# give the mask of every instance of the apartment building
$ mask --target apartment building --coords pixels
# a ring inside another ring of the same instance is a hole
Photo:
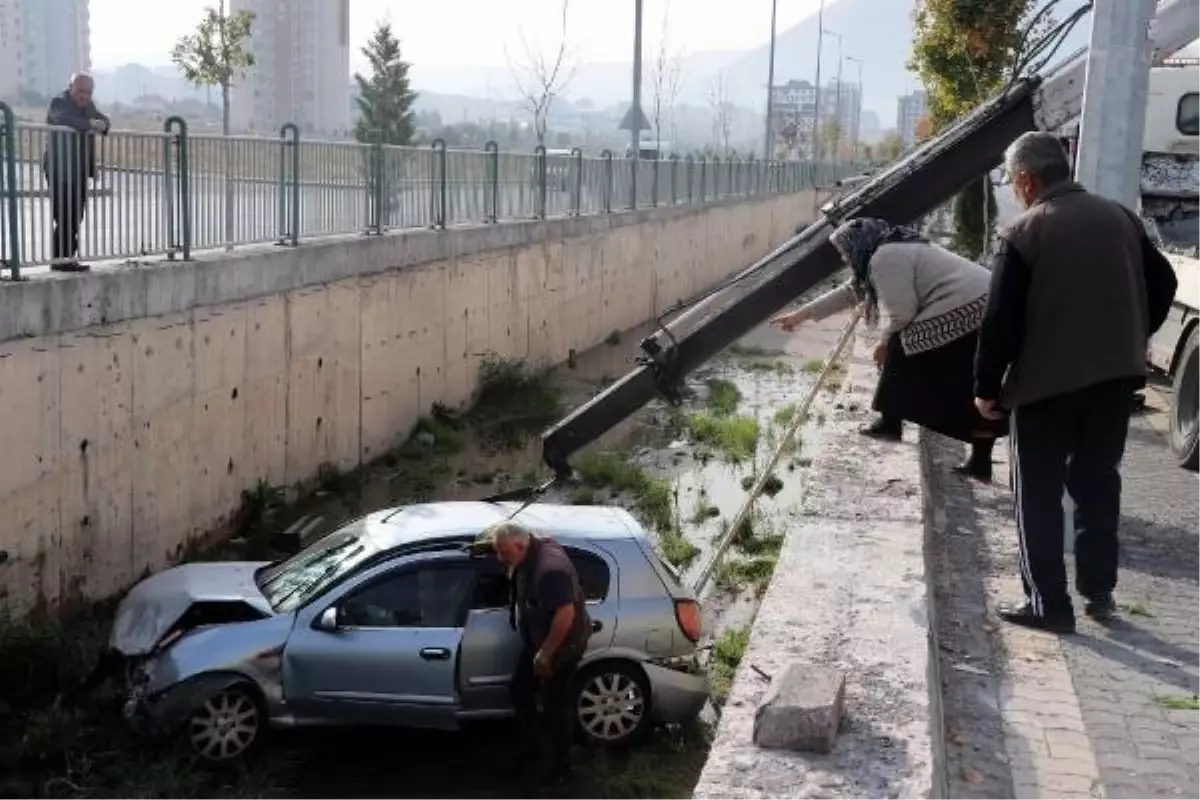
[[[235,83],[231,93],[231,123],[234,130],[259,134],[274,134],[285,122],[295,122],[303,133],[334,137],[346,135],[350,129],[349,75],[350,65],[349,28],[349,0],[232,0],[230,7],[233,11],[247,10],[255,14],[250,43],[256,62],[243,79]]]
[[[772,87],[772,125],[775,132],[776,156],[809,158],[812,154],[814,122],[816,118],[817,94],[815,85],[805,80],[790,80],[786,83]],[[842,142],[854,142],[858,140],[861,115],[861,88],[853,83],[831,81],[823,87],[820,96],[822,125],[834,119],[840,120]]]
[[[0,99],[21,102],[46,98],[65,89],[71,73],[90,68],[90,49],[88,0],[0,0]]]
[[[927,113],[927,93],[923,90],[918,90],[909,94],[901,96],[898,100],[897,129],[906,146],[912,146],[916,141],[916,134],[917,124]]]

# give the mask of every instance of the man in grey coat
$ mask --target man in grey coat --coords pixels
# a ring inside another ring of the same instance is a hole
[[[60,271],[84,271],[88,268],[77,262],[79,228],[83,220],[89,180],[95,177],[95,134],[108,135],[110,119],[96,109],[93,101],[94,81],[87,73],[75,73],[66,90],[52,99],[47,112],[47,123],[60,128],[50,134],[47,149],[43,156],[43,170],[49,186],[53,224],[52,253],[52,269]]]
[[[1007,622],[1062,633],[1074,632],[1075,618],[1066,580],[1062,498],[1065,488],[1075,502],[1076,585],[1089,616],[1104,618],[1114,613],[1113,591],[1117,581],[1121,478],[1119,472],[1135,393],[1145,382],[1148,337],[1165,321],[1177,284],[1172,266],[1150,241],[1138,216],[1120,204],[1090,193],[1071,179],[1070,163],[1059,141],[1050,133],[1032,132],[1017,138],[1005,157],[1016,197],[1026,210],[1004,228],[993,262],[989,298],[978,342],[975,375],[976,404],[983,416],[995,416],[1000,405],[1012,410],[1010,433],[1020,566],[1026,598],[999,611]]]

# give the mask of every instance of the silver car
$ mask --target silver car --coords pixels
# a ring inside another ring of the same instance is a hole
[[[357,519],[280,563],[193,563],[165,570],[137,584],[118,606],[110,646],[128,659],[130,687],[126,716],[153,734],[183,736],[197,755],[212,762],[236,759],[258,744],[268,726],[381,725],[453,729],[466,720],[511,716],[508,685],[522,646],[510,623],[508,580],[498,561],[472,546],[483,529],[519,510],[511,503],[447,502],[388,509]],[[514,519],[562,544],[574,562],[586,595],[594,632],[576,678],[574,707],[583,739],[606,744],[632,742],[654,722],[683,722],[697,715],[707,699],[707,681],[696,660],[696,644],[703,632],[700,605],[653,550],[645,532],[628,512],[616,507],[536,505],[521,510]]]

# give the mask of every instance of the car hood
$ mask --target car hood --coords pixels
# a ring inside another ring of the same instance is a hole
[[[233,562],[229,563],[198,563],[183,565],[160,572],[135,585],[118,606],[110,639],[110,646],[124,655],[130,656],[147,654],[189,609],[197,603],[243,603],[266,616],[274,615],[273,609],[257,587],[254,574],[267,562]]]

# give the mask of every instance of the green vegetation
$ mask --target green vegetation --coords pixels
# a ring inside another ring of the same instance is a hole
[[[697,507],[691,520],[692,524],[701,524],[707,520],[713,518],[720,516],[720,509],[713,505],[701,503]]]
[[[739,557],[729,558],[723,561],[717,571],[716,582],[720,588],[736,592],[744,588],[751,588],[757,597],[761,597],[768,587],[778,560],[778,554],[765,553],[761,555],[744,558]]]
[[[775,412],[773,419],[776,424],[780,426],[785,426],[791,422],[796,410],[796,404],[791,403],[782,407]]]
[[[409,74],[410,64],[402,59],[400,41],[393,31],[390,20],[378,22],[370,40],[361,51],[370,66],[370,75],[366,76],[356,73],[358,118],[355,127],[355,138],[361,143],[371,143],[375,135],[385,145],[411,145],[413,140],[415,119],[412,107],[417,95],[411,88]]]
[[[480,366],[479,383],[474,405],[467,416],[480,441],[486,448],[501,451],[517,449],[525,444],[531,436],[539,434],[562,415],[561,393],[548,372],[530,370],[521,360],[487,357]]]
[[[824,360],[817,358],[810,358],[805,361],[802,368],[804,372],[811,374],[817,374],[821,372],[824,365]]]
[[[696,442],[712,446],[723,454],[727,460],[735,463],[753,456],[759,436],[759,425],[755,419],[743,416],[729,417],[717,417],[706,414],[692,414],[687,419],[687,428],[690,435]]]
[[[621,341],[622,336],[621,331],[614,329],[608,335],[605,339],[605,344],[611,347],[618,345]]]
[[[760,357],[778,354],[777,353],[758,346],[750,345],[744,345],[740,343],[735,343],[729,347],[727,351],[730,355],[746,357]]]
[[[673,493],[669,484],[664,480],[650,476],[646,471],[620,454],[604,452],[585,454],[576,461],[575,469],[586,486],[597,488],[607,488],[617,492],[627,492],[633,495],[638,510],[649,524],[660,533],[674,533]]]
[[[722,417],[727,417],[734,414],[742,397],[740,392],[734,383],[725,379],[716,378],[707,380],[707,406],[714,415]]]
[[[683,570],[689,566],[700,553],[700,549],[684,537],[681,531],[677,530],[660,531],[658,535],[659,548],[664,558],[678,569]]]
[[[721,706],[728,697],[732,682],[749,642],[750,630],[748,626],[726,629],[726,631],[715,641],[709,670],[713,704]]]
[[[1146,604],[1141,601],[1135,601],[1128,603],[1124,603],[1120,605],[1121,610],[1132,616],[1149,617],[1153,616]]]
[[[1154,699],[1155,703],[1164,708],[1172,710],[1178,710],[1193,711],[1200,710],[1200,698],[1196,695],[1168,695],[1166,696],[1156,696]]]
[[[794,370],[791,365],[782,360],[770,361],[757,360],[746,365],[747,370],[758,372],[773,372],[781,376],[794,374]]]
[[[595,505],[596,497],[593,489],[586,487],[581,487],[573,492],[569,502],[573,505]]]

